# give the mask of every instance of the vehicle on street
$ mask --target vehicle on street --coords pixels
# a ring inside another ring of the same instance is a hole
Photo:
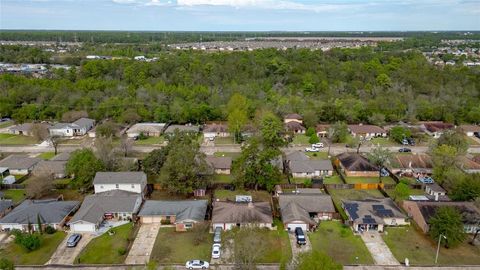
[[[480,132],[474,132],[474,136],[478,138],[480,138]]]
[[[312,147],[307,147],[305,150],[305,152],[319,152],[320,150],[318,148]]]
[[[413,151],[409,148],[401,148],[400,147],[399,152],[406,152],[404,153],[408,152],[412,152]]]
[[[221,250],[221,245],[219,244],[213,244],[212,249],[212,258],[214,259],[218,259],[220,258]]]
[[[217,244],[221,243],[221,234],[222,228],[220,227],[216,227],[214,233],[214,240],[213,238],[214,243],[219,243]]]
[[[67,247],[76,247],[78,243],[82,237],[82,235],[80,234],[73,234],[68,238],[67,243]]]
[[[324,146],[324,144],[322,143],[315,143],[314,145],[313,143],[311,147],[314,148],[323,148]]]
[[[187,261],[185,266],[186,266],[187,269],[208,269],[209,267],[209,263],[205,261],[197,260],[189,260],[191,261]]]
[[[296,243],[299,245],[306,245],[306,240],[305,235],[302,229],[303,228],[298,227],[296,228],[295,229]]]

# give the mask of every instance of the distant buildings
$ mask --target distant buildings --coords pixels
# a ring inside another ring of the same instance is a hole
[[[51,136],[57,136],[66,137],[81,136],[85,135],[89,130],[93,128],[95,124],[95,120],[87,118],[81,118],[71,123],[58,123],[53,126],[49,130]]]

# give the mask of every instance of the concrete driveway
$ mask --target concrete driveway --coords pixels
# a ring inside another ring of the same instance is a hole
[[[288,233],[291,247],[292,251],[292,260],[294,263],[297,259],[299,254],[303,252],[307,252],[311,250],[311,244],[310,242],[307,234],[305,234],[306,241],[306,245],[301,245],[301,246],[296,243],[296,237],[294,233]]]
[[[361,233],[361,237],[372,256],[374,260],[376,265],[400,265],[400,264],[383,240],[381,236],[378,232],[374,231]]]
[[[124,264],[144,264],[148,263],[152,252],[157,235],[161,226],[158,222],[155,224],[141,224],[140,228],[135,239],[127,257]]]
[[[55,252],[47,263],[48,264],[70,265],[74,264],[76,258],[87,244],[94,238],[94,235],[88,233],[82,234],[82,237],[76,247],[69,248],[66,244],[68,239],[73,233],[69,233],[62,242],[57,248]]]

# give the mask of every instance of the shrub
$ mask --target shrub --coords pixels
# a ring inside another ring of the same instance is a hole
[[[3,270],[13,270],[14,268],[14,263],[11,261],[5,258],[1,258],[0,261],[0,269]]]
[[[126,248],[122,247],[123,248],[118,248],[117,251],[117,253],[121,256],[125,255],[127,252]]]
[[[313,127],[309,127],[306,131],[305,135],[310,137],[311,136],[314,134],[315,134],[315,129]]]
[[[40,241],[40,237],[36,234],[34,234],[24,233],[16,229],[13,233],[15,237],[15,243],[21,246],[27,250],[27,251],[31,251],[35,250],[39,248],[41,243]]]
[[[56,231],[56,229],[50,226],[47,226],[45,229],[45,233],[50,234],[54,234]]]

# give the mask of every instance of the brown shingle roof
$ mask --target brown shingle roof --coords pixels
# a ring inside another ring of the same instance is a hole
[[[214,169],[231,169],[232,159],[231,157],[223,157],[208,156],[206,159],[207,163],[211,165]]]
[[[480,126],[476,125],[460,125],[459,127],[462,131],[467,132],[480,132]]]
[[[386,133],[386,131],[382,128],[378,126],[372,125],[349,125],[348,127],[351,131],[352,132],[356,134],[371,133]]]
[[[432,132],[436,132],[448,129],[450,129],[454,128],[454,125],[452,124],[440,122],[428,122],[423,124],[425,126],[426,130]]]
[[[292,119],[301,120],[304,118],[301,115],[294,113],[290,114],[285,115],[284,119]]]
[[[330,125],[328,124],[320,124],[316,125],[316,132],[328,132],[328,131],[330,127]]]
[[[215,202],[213,207],[212,218],[212,223],[238,223],[242,224],[249,223],[273,223],[272,210],[269,202],[264,202],[242,203],[224,202]]]
[[[364,157],[359,154],[353,153],[343,153],[337,156],[338,159],[346,170],[351,171],[379,171],[378,167],[372,164]]]
[[[228,132],[228,126],[226,122],[208,122],[203,129],[203,132]]]
[[[433,164],[430,156],[425,154],[410,154],[408,155],[400,154],[395,156],[395,158],[396,162],[392,162],[398,166],[393,166],[395,167],[409,169],[407,168],[426,169],[431,169],[433,168]]]
[[[305,130],[305,127],[301,124],[297,122],[289,122],[285,124],[286,129],[291,131],[300,130]]]

